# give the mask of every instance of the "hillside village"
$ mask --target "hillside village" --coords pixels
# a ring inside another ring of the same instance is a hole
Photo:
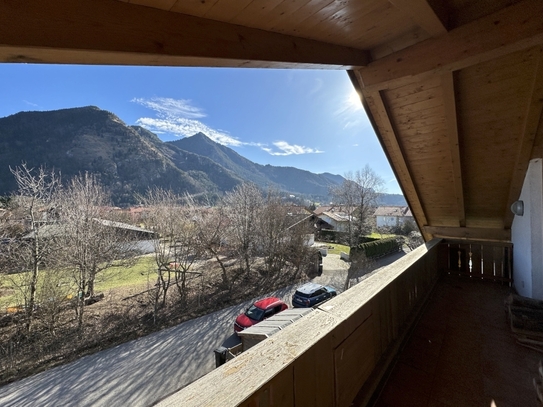
[[[89,185],[94,192],[88,196],[86,187],[63,191],[58,198],[41,199],[36,203],[23,196],[11,196],[0,210],[0,228],[2,251],[0,259],[0,336],[7,342],[17,340],[20,346],[10,357],[29,369],[38,369],[33,360],[49,359],[49,351],[40,346],[29,352],[28,334],[38,335],[46,349],[59,341],[59,337],[68,338],[75,334],[82,337],[76,348],[100,349],[107,343],[113,344],[137,336],[213,311],[215,307],[235,303],[269,289],[308,280],[322,273],[322,256],[337,244],[344,248],[348,258],[350,234],[345,224],[358,221],[356,209],[340,205],[320,206],[313,209],[287,203],[279,196],[263,196],[255,185],[244,184],[225,196],[224,206],[196,206],[167,191],[157,191],[142,204],[125,208],[104,204],[104,195],[93,177],[86,176],[73,186]],[[407,209],[399,207],[378,207],[372,209],[373,215],[363,222],[381,236],[406,235],[398,244],[414,244],[407,236],[416,229]],[[5,365],[0,381],[8,381],[27,373]],[[239,223],[248,217],[253,220],[252,231],[243,231]],[[100,325],[99,321],[109,316],[123,317],[112,325]],[[379,213],[387,213],[387,223],[384,227],[377,227]],[[239,204],[241,199],[254,200],[250,208]],[[79,351],[62,357],[68,360],[82,355]],[[67,343],[58,343],[59,351],[64,354]],[[114,280],[127,281],[116,285],[105,290]],[[97,335],[111,340],[94,342]],[[87,202],[88,206],[78,207],[77,202]],[[212,306],[205,298],[215,298]],[[127,328],[130,336],[122,336]]]
[[[63,232],[37,246],[39,231],[32,240],[8,240],[0,253],[29,271],[10,274],[11,286],[2,286],[0,300],[21,293],[13,312],[0,319],[0,378],[7,382],[188,319],[195,325],[119,349],[116,359],[107,351],[89,363],[68,365],[63,376],[56,372],[1,387],[0,404],[84,406],[314,406],[511,406],[543,406],[542,316],[543,300],[543,2],[539,0],[377,0],[368,1],[212,0],[0,1],[0,59],[7,69],[4,105],[34,106],[64,99],[61,88],[27,74],[32,64],[54,71],[68,86],[76,65],[107,70],[118,66],[122,76],[111,82],[112,100],[119,97],[117,84],[135,85],[130,69],[152,71],[141,81],[150,86],[169,78],[162,91],[178,99],[193,97],[184,87],[183,70],[265,72],[284,70],[342,71],[351,88],[333,85],[336,93],[354,91],[358,109],[334,132],[321,126],[325,137],[344,151],[371,138],[380,145],[426,243],[351,287],[317,308],[287,328],[195,381],[177,381],[210,357],[201,346],[217,328],[232,331],[232,319],[277,287],[297,286],[311,278],[301,264],[315,264],[303,256],[309,221],[292,228],[282,205],[266,206],[253,194],[245,201],[253,212],[244,212],[230,194],[246,187],[243,176],[213,160],[169,144],[163,145],[142,129],[122,127],[116,120],[88,121],[98,108],[81,108],[82,131],[71,131],[69,122],[47,133],[46,143],[33,136],[51,128],[23,113],[0,120],[0,162],[15,166],[23,161],[14,148],[32,155],[31,168],[63,159],[62,172],[70,178],[80,171],[101,175],[114,194],[113,206],[135,205],[135,193],[145,195],[150,184],[218,203],[228,197],[228,205],[209,211],[194,207],[180,212],[177,205],[152,205],[154,222],[146,228],[167,237],[155,247],[155,256],[137,257],[77,258],[123,247],[101,222],[104,212],[81,217],[80,206],[67,196],[48,214],[62,216]],[[290,194],[306,193],[311,202],[342,202],[343,210],[323,220],[322,226],[348,219],[345,235],[356,252],[381,254],[379,248],[397,249],[399,238],[362,242],[374,228],[370,223],[378,204],[352,212],[353,202],[327,199],[330,184],[342,184],[335,174],[316,174],[301,181],[287,167],[266,173],[254,170],[254,175]],[[215,94],[224,83],[270,118],[258,124],[274,126],[283,108],[294,117],[312,101],[315,115],[346,111],[333,95],[313,93],[321,81],[273,105],[253,102],[252,94],[264,95],[271,101],[275,94],[264,76],[240,93],[237,81],[185,80],[187,85],[199,84],[214,100],[247,114],[232,98]],[[6,168],[0,174],[0,196],[17,190]],[[392,211],[381,215],[383,232],[400,223]],[[340,133],[357,120],[364,123],[364,130],[352,137]],[[195,318],[218,307],[228,312],[204,321]],[[108,293],[93,304],[89,282]],[[129,276],[125,291],[105,285]],[[129,97],[161,94],[157,86]],[[111,97],[89,86],[90,93],[100,93],[89,102]],[[172,196],[160,193],[146,199],[166,201]],[[276,142],[276,134],[268,134],[258,141]],[[289,88],[296,89],[301,81],[287,80]],[[61,246],[63,256],[49,257]],[[201,253],[181,250],[200,246]],[[72,77],[86,84],[85,75]],[[233,228],[236,224],[260,228]],[[153,353],[151,361],[140,356]]]

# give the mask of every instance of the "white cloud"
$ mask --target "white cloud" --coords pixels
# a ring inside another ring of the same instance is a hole
[[[238,146],[244,144],[224,131],[213,129],[196,119],[203,118],[207,116],[204,111],[200,108],[193,106],[190,100],[159,97],[155,97],[150,99],[140,98],[133,98],[131,101],[139,104],[156,112],[156,117],[143,117],[138,119],[136,123],[152,132],[159,134],[171,134],[178,137],[189,137],[197,133],[201,132],[216,142],[226,146]]]
[[[33,107],[39,107],[39,105],[28,101],[27,100],[23,100],[24,103]]]
[[[201,132],[203,133],[217,143],[227,146],[239,146],[245,144],[224,132],[213,129],[198,120],[183,118],[172,118],[168,119],[156,118],[148,118],[144,117],[139,119],[138,119],[136,123],[152,132],[160,134],[172,134],[179,137],[189,137],[197,133]]]
[[[200,108],[193,106],[190,100],[159,97],[154,97],[150,99],[138,98],[133,98],[131,101],[155,111],[160,118],[176,118],[180,117],[185,118],[191,118],[193,119],[206,117],[206,115]]]
[[[284,141],[273,142],[275,148],[271,148],[266,144],[254,142],[243,142],[232,136],[225,131],[211,128],[198,119],[206,117],[205,111],[192,105],[190,100],[155,97],[150,99],[138,98],[133,98],[131,101],[139,104],[156,112],[156,117],[141,117],[135,123],[157,134],[170,134],[179,137],[190,137],[199,132],[203,133],[217,143],[227,146],[249,146],[258,147],[274,156],[284,156],[293,155],[322,153],[323,152],[312,148],[296,145],[292,145]],[[320,86],[317,80],[317,88]]]
[[[308,93],[308,96],[311,96],[319,92],[322,88],[324,84],[323,80],[320,78],[316,78],[314,79],[315,81],[314,85],[312,88]]]
[[[261,146],[262,150],[263,150],[274,156],[284,156],[293,155],[308,154],[323,153],[323,151],[318,150],[311,148],[303,146],[296,145],[292,145],[285,141],[278,141],[273,143],[277,150],[267,147]]]

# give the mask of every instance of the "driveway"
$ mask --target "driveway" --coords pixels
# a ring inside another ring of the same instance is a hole
[[[69,364],[52,369],[4,386],[0,388],[0,406],[76,406],[80,407],[89,406],[149,406],[192,382],[215,368],[214,350],[233,332],[233,322],[236,316],[252,303],[254,299],[245,303],[227,308],[95,354],[87,356]],[[349,264],[340,259],[338,255],[328,255],[323,260],[323,274],[313,280],[321,284],[332,285],[341,290],[344,284]],[[269,294],[282,298],[289,304],[296,287],[290,286]]]
[[[224,340],[233,333],[233,322],[236,316],[252,303],[254,299],[245,303],[224,309],[118,346],[80,359],[67,365],[57,367],[4,386],[0,388],[0,406],[30,406],[34,407],[49,406],[129,406],[134,407],[151,405],[209,372],[215,368],[215,358],[213,350],[222,344]],[[283,298],[289,302],[295,287],[291,286],[269,294]]]

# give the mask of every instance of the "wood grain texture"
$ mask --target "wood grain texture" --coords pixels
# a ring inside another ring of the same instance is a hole
[[[371,63],[360,71],[363,85],[368,91],[372,91],[395,88],[402,85],[420,80],[421,76],[435,75],[462,69],[506,55],[510,53],[543,44],[543,21],[540,17],[543,13],[543,2],[536,0],[525,0],[474,22],[463,25],[436,38],[432,38],[387,56]]]
[[[170,65],[249,66],[287,67],[308,65],[342,69],[367,64],[368,57],[365,51],[302,38],[275,33],[237,25],[110,0],[81,0],[76,2],[63,0],[52,3],[31,0],[23,3],[0,2],[0,60],[7,62],[67,62],[78,63]]]
[[[160,402],[157,406],[252,406],[348,406],[370,377],[382,375],[392,359],[387,353],[393,343],[405,333],[406,322],[431,288],[431,282],[437,277],[436,254],[440,241],[436,240],[422,246],[348,290],[323,304],[300,320],[233,359],[177,393]]]

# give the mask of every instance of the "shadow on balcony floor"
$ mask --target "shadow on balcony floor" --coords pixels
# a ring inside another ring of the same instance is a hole
[[[537,367],[542,354],[517,344],[514,334],[510,330],[503,303],[511,289],[505,285],[451,276],[443,276],[438,283],[429,303],[406,345],[401,352],[384,388],[374,407],[404,406],[435,407],[457,406],[534,407],[539,406],[532,381],[537,374]]]

